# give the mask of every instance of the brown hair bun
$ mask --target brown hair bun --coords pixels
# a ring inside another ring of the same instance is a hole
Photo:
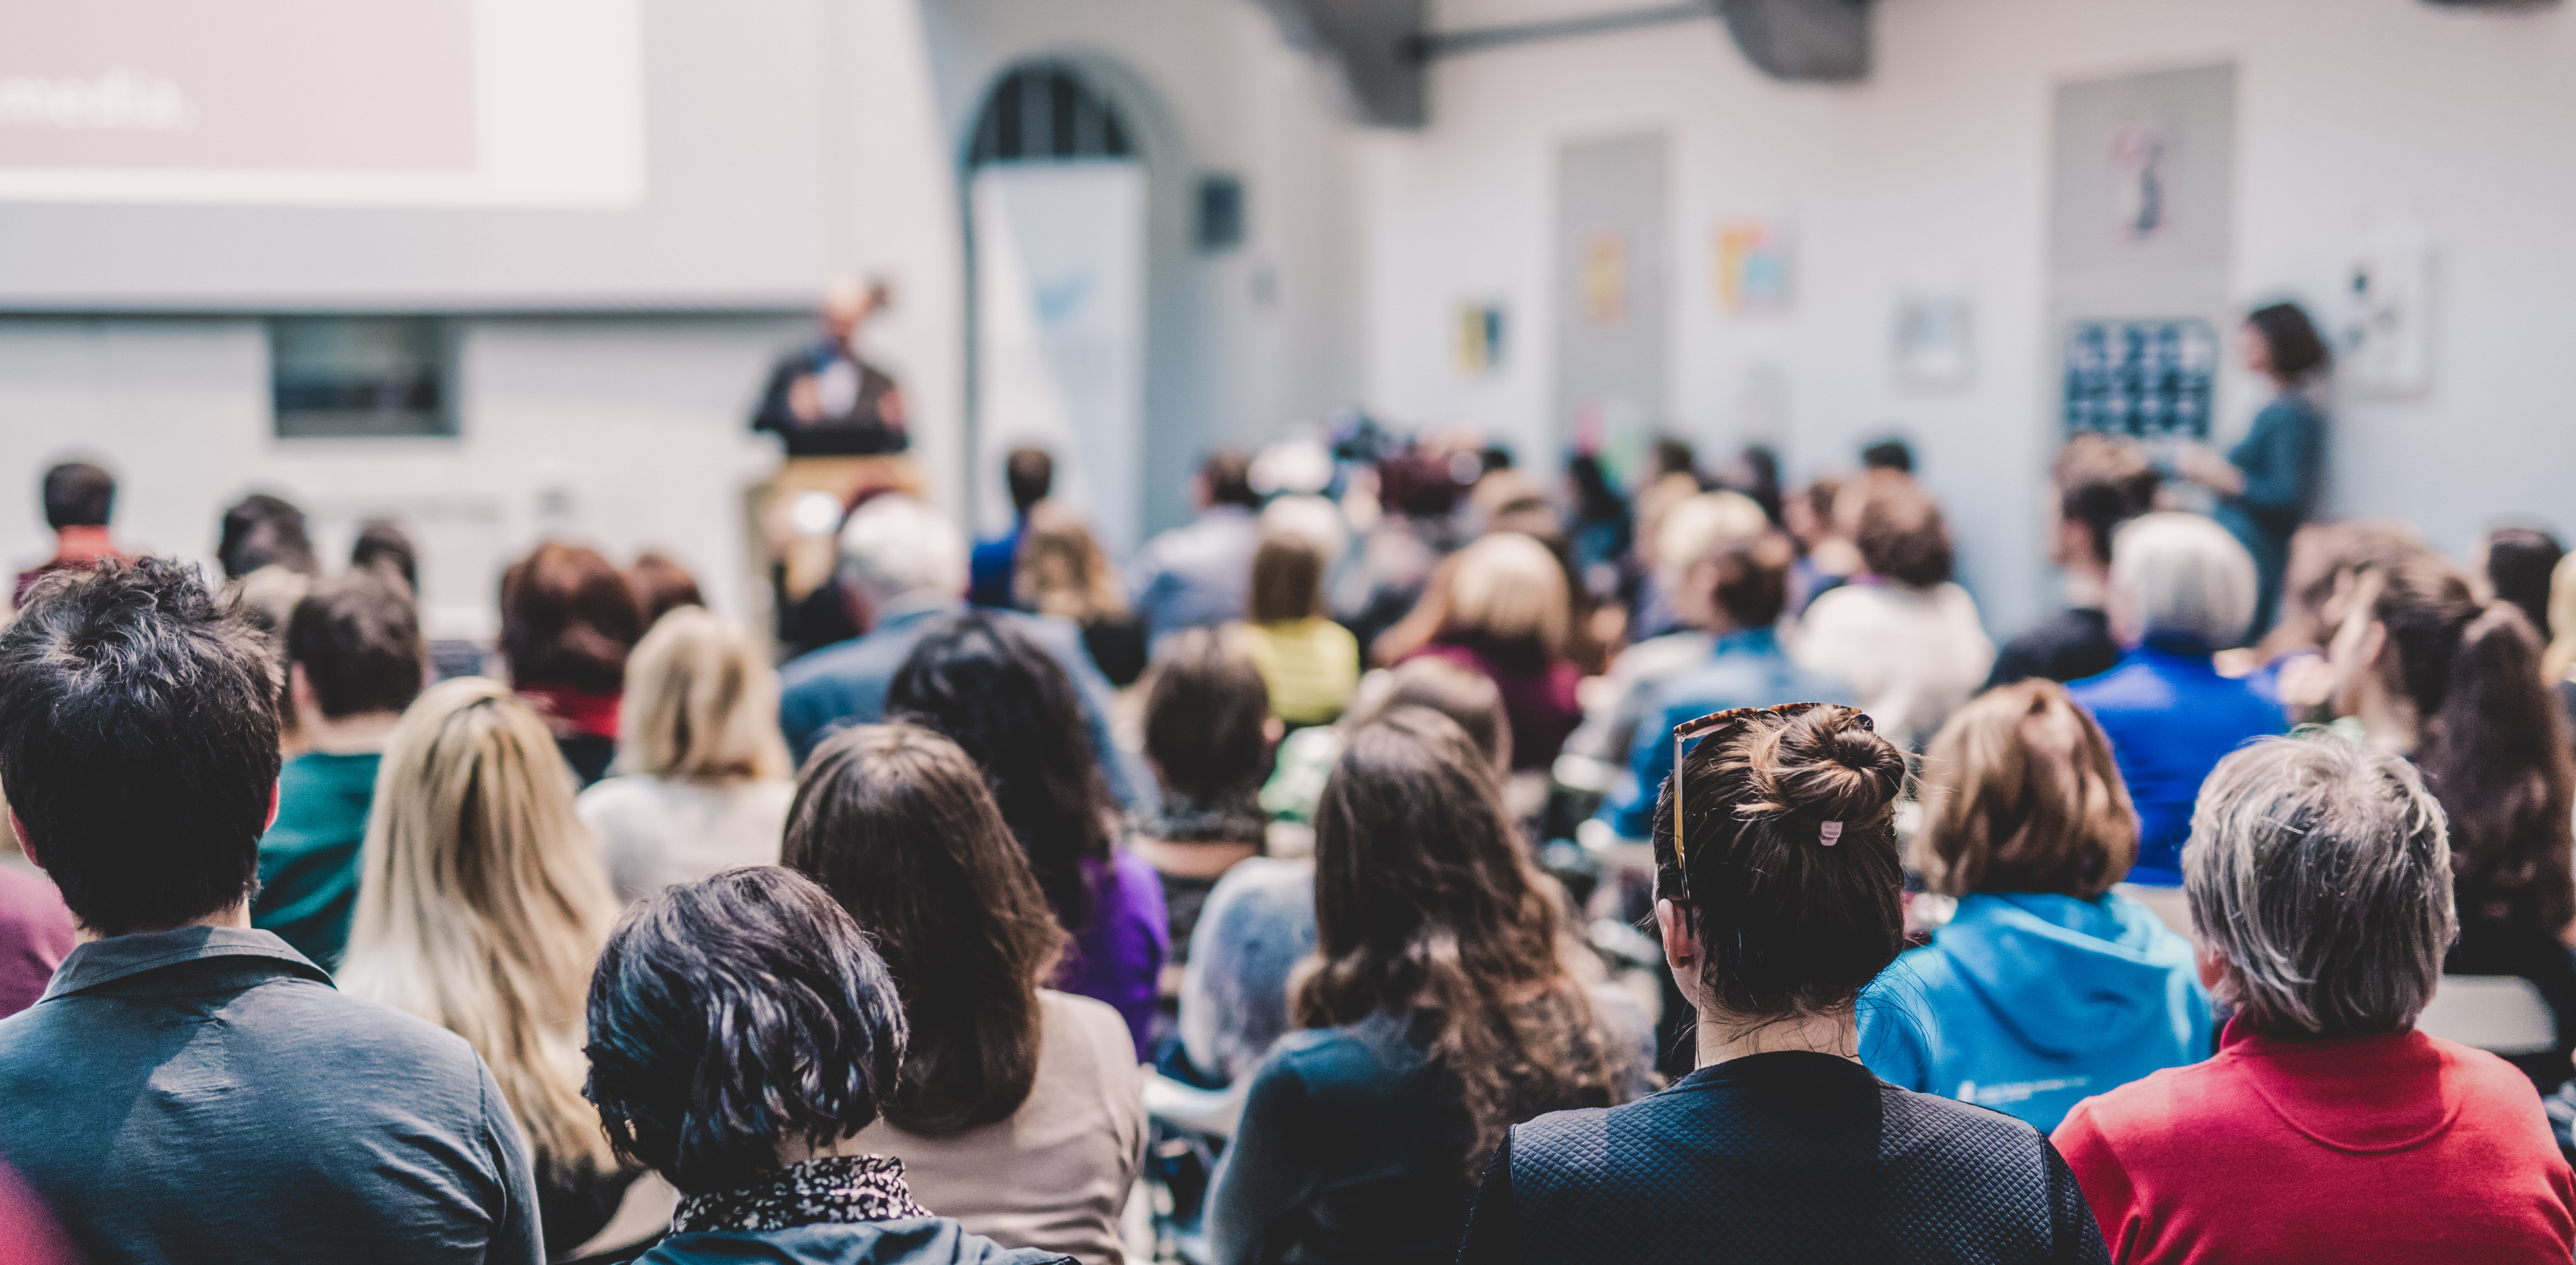
[[[1903,789],[1907,765],[1903,753],[1875,731],[1871,717],[1855,708],[1824,705],[1794,716],[1748,753],[1756,785],[1763,786],[1779,811],[1794,812],[1820,821],[1840,820],[1849,828],[1865,827],[1889,812]]]

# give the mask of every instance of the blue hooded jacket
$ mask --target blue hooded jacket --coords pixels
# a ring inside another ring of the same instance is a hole
[[[2007,1112],[2047,1133],[2079,1101],[2166,1068],[2197,1062],[2212,1054],[2210,1002],[2197,976],[2190,944],[2137,902],[2112,893],[2090,900],[2055,894],[1973,894],[1961,898],[1953,921],[1936,932],[1931,944],[1903,953],[1864,993],[1859,1008],[1862,1060],[1877,1076],[1902,1087],[1951,1097]]]

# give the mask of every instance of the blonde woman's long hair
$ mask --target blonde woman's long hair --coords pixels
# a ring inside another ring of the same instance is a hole
[[[346,992],[403,1009],[465,1037],[487,1063],[542,1165],[557,1171],[601,1171],[614,1163],[595,1108],[583,1096],[582,1018],[589,977],[617,909],[606,875],[574,807],[573,778],[544,722],[498,681],[467,677],[431,687],[405,713],[383,758],[362,855],[362,880],[349,951],[337,981]]]
[[[634,772],[660,777],[722,781],[745,779],[786,780],[794,772],[778,726],[778,679],[747,630],[700,607],[680,607],[660,618],[628,658],[621,716],[624,756]]]

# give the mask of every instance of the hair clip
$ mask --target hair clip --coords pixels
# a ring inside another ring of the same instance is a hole
[[[1828,820],[1821,824],[1819,834],[1821,845],[1828,847],[1834,846],[1843,832],[1844,824],[1842,820]]]

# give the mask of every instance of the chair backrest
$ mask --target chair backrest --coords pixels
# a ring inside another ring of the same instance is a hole
[[[2515,976],[2444,975],[2436,993],[2417,1020],[2417,1031],[2492,1053],[2509,1056],[2543,1053],[2555,1048],[2555,1019],[2532,982]]]

